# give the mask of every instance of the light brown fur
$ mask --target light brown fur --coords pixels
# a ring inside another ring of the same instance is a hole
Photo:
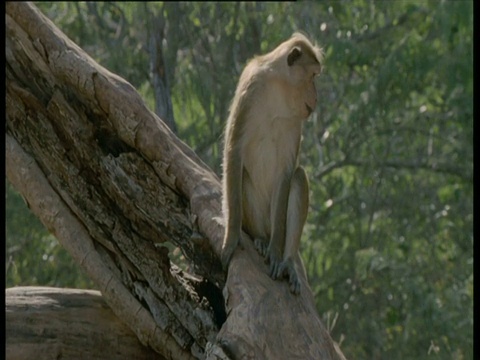
[[[303,34],[295,33],[291,38],[266,55],[256,57],[247,64],[240,78],[231,107],[226,129],[223,165],[223,210],[226,221],[226,229],[222,252],[222,264],[227,267],[240,239],[242,229],[254,238],[257,249],[270,263],[270,274],[274,279],[288,275],[292,293],[299,293],[300,285],[293,258],[298,252],[301,234],[308,210],[308,183],[304,170],[297,164],[303,120],[307,119],[316,106],[316,93],[314,77],[320,73],[322,56],[320,49],[312,44]]]

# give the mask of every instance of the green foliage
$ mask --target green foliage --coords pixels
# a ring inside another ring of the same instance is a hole
[[[310,213],[303,237],[302,254],[319,310],[349,359],[412,359],[430,356],[447,359],[468,359],[473,357],[473,1],[396,1],[344,0],[327,2],[271,3],[38,3],[39,8],[96,60],[137,87],[153,110],[155,102],[149,71],[148,39],[153,17],[163,16],[165,23],[164,53],[172,99],[179,135],[216,171],[220,173],[221,136],[237,79],[246,61],[255,54],[270,50],[297,30],[302,30],[318,41],[325,51],[325,70],[318,80],[318,110],[305,125],[301,159],[310,179]],[[7,188],[7,285],[26,283],[52,284],[63,274],[76,272],[50,268],[49,256],[60,257],[52,241],[17,203]]]
[[[5,267],[6,277],[6,287],[39,285],[44,286],[81,288],[94,288],[94,284],[73,262],[71,257],[58,243],[55,237],[49,234],[38,219],[30,212],[22,198],[7,181],[6,186],[6,263]]]
[[[322,42],[326,44],[326,69],[320,87],[329,100],[321,103],[318,118],[307,124],[304,146],[304,161],[313,177],[311,184],[313,209],[310,213],[309,224],[317,224],[317,231],[308,229],[304,244],[309,272],[319,307],[340,315],[332,335],[345,334],[343,349],[353,358],[421,358],[437,349],[441,358],[471,358],[473,341],[473,250],[473,185],[472,82],[473,76],[471,2],[420,3],[355,1],[368,6],[325,6],[322,20],[326,25]]]

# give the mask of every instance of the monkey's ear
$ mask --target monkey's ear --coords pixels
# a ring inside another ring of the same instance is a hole
[[[289,53],[287,58],[287,62],[288,66],[292,66],[302,55],[302,50],[298,47],[293,47],[291,51]]]

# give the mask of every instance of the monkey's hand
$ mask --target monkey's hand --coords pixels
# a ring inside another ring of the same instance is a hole
[[[263,239],[259,238],[255,238],[254,243],[255,247],[259,253],[262,257],[266,257],[267,253],[268,246],[267,242]]]
[[[283,277],[288,276],[290,288],[290,291],[297,296],[300,292],[301,286],[295,266],[294,261],[292,257],[289,257],[281,263],[278,269],[277,277]]]
[[[282,256],[281,251],[272,246],[269,246],[266,257],[267,262],[269,262],[270,266],[269,271],[270,269],[270,277],[275,280],[275,279],[279,278],[280,273],[281,274],[279,270],[282,259]]]
[[[222,265],[224,270],[227,270],[229,264],[234,252],[239,244],[240,234],[232,234],[227,231],[224,239],[222,248],[221,259]]]

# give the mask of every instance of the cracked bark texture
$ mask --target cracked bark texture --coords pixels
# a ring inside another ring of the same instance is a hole
[[[343,357],[319,319],[305,275],[302,276],[302,295],[297,297],[290,294],[286,282],[274,281],[268,277],[266,267],[248,239],[242,241],[242,247],[234,256],[227,275],[222,271],[218,257],[223,239],[223,225],[221,219],[221,189],[218,177],[145,106],[139,95],[129,83],[100,66],[70,40],[31,3],[6,3],[6,159],[7,177],[26,200],[32,210],[95,282],[110,308],[135,334],[142,343],[167,359],[221,358],[264,359],[335,359]],[[167,243],[180,248],[190,265],[188,273],[171,262]]]
[[[142,345],[132,331],[114,315],[112,311],[106,304],[99,291],[42,287],[16,287],[5,290],[6,307],[6,359],[36,359],[40,358],[57,359],[61,358],[72,359],[111,359],[118,360],[127,359],[150,360],[156,359],[161,360],[165,359],[150,349]],[[104,346],[107,344],[115,344],[115,346]]]

